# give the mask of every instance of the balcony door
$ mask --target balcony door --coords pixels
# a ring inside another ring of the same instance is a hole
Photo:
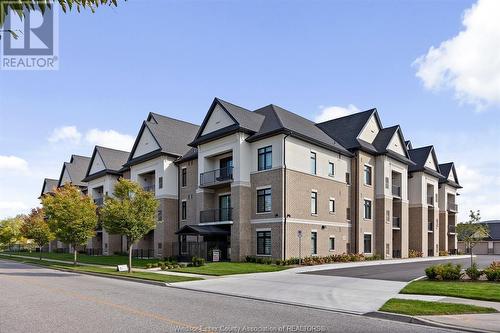
[[[233,161],[232,156],[220,159],[219,163],[220,173],[220,180],[227,180],[232,178],[232,173]]]
[[[220,196],[219,197],[219,221],[229,221],[232,219],[231,214],[231,195],[222,195]]]

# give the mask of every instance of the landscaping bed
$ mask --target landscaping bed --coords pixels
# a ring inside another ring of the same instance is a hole
[[[244,262],[246,263],[238,262],[215,262],[211,263],[206,263],[205,265],[170,269],[170,271],[188,273],[217,276],[237,274],[257,273],[266,272],[272,272],[284,270],[290,268],[285,266],[280,266],[272,264],[263,264]]]
[[[457,314],[492,313],[498,312],[495,309],[491,308],[472,305],[438,302],[433,302],[416,300],[396,299],[390,299],[379,309],[382,311],[413,316],[432,315],[452,315]]]

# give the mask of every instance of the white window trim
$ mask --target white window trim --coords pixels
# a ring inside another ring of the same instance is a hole
[[[311,256],[318,256],[318,233],[317,229],[311,229],[310,232],[310,239],[312,235],[312,233],[316,233],[316,252],[315,254],[311,254]]]
[[[181,221],[187,221],[187,199],[182,199],[181,202],[181,211],[180,213],[181,217]],[[185,202],[186,202],[186,219],[182,219],[182,203]]]
[[[335,162],[334,162],[330,160],[328,162],[328,176],[332,178],[336,177],[335,176]],[[330,164],[334,165],[333,166],[333,172],[334,173],[330,174]]]
[[[256,187],[256,190],[268,189],[272,189],[272,186],[270,185],[263,185],[265,186],[260,186]]]
[[[182,167],[181,170],[181,188],[186,188],[187,186],[187,167]],[[183,186],[182,183],[182,170],[186,170],[186,185]]]
[[[373,254],[373,234],[370,232],[365,232],[364,231],[363,236],[366,235],[370,235],[371,237],[371,252],[364,252],[363,250],[363,253],[366,254]],[[363,238],[363,249],[364,251],[364,236]]]
[[[373,219],[373,199],[369,198],[363,198],[363,220],[368,221],[372,221]],[[371,203],[370,208],[371,206],[371,218],[367,218],[365,217],[365,213],[364,208],[365,200],[368,201],[372,202]]]
[[[272,231],[271,228],[256,228],[256,230],[255,228],[256,232],[263,231]]]
[[[223,196],[231,195],[231,192],[223,192],[225,193],[220,193],[219,192],[218,197]]]
[[[310,169],[309,172],[310,170],[309,174],[312,175],[317,176],[318,174],[318,152],[314,150],[311,149],[310,151],[309,164],[311,159],[311,154],[314,153],[315,155],[315,173],[312,173]]]
[[[367,163],[365,163],[364,166],[367,166],[371,168],[371,175],[370,173],[371,179],[371,184],[366,184],[366,181],[364,171],[364,167],[363,170],[363,182],[364,186],[371,187],[373,187],[374,180],[374,176],[373,173],[374,169],[373,166]]]
[[[336,214],[336,202],[335,198],[331,197],[330,197],[328,202],[328,206],[329,214],[334,215]],[[334,210],[332,212],[330,209],[330,201],[333,201],[334,202],[333,206]]]
[[[311,216],[316,216],[317,218],[318,214],[319,207],[318,202],[318,191],[314,189],[313,190],[312,188],[311,193],[316,193],[316,213],[313,213],[311,210]],[[311,202],[312,198],[310,195],[310,200]]]
[[[270,185],[266,185],[268,186],[262,186],[256,187],[256,193],[255,191],[256,198],[255,196],[256,202],[256,207],[255,205],[256,211],[255,209],[256,215],[260,215],[271,214],[272,212],[272,186]],[[271,189],[271,210],[269,211],[262,212],[258,212],[258,195],[257,191],[261,190],[265,190],[266,189]]]
[[[329,252],[334,252],[336,249],[335,250],[336,246],[336,239],[335,235],[330,235],[329,238],[329,245],[328,243],[329,248]],[[334,245],[335,245],[333,249],[331,249],[331,244],[330,240],[333,238],[334,240]]]

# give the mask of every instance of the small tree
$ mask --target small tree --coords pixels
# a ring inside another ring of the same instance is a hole
[[[464,242],[465,248],[470,250],[471,260],[471,267],[473,264],[473,249],[476,245],[478,243],[489,236],[489,230],[487,226],[480,223],[481,218],[479,210],[475,212],[471,209],[469,215],[469,220],[466,222],[457,224],[456,231],[457,229],[457,236],[458,240]]]
[[[2,248],[6,248],[10,250],[13,245],[16,244],[26,243],[26,241],[23,237],[21,230],[21,228],[23,221],[23,216],[19,215],[13,218],[8,218],[0,221],[0,245]]]
[[[117,234],[126,236],[129,248],[128,253],[128,272],[132,273],[132,251],[135,243],[156,227],[156,211],[159,204],[152,193],[144,190],[138,183],[121,178],[114,187],[114,197],[106,197],[104,205],[100,210],[100,218],[104,228],[109,234]]]
[[[42,260],[42,247],[49,243],[51,240],[55,239],[55,235],[53,233],[50,229],[49,225],[45,219],[44,213],[42,208],[34,208],[28,216],[25,217],[21,230],[24,237],[33,241],[40,249],[40,260]]]
[[[74,255],[73,264],[77,265],[77,246],[85,245],[89,239],[94,236],[98,220],[96,210],[97,208],[92,199],[84,194],[75,186],[66,183],[63,187],[56,189],[52,194],[43,196],[41,200],[50,230],[54,233],[57,238],[73,247]]]

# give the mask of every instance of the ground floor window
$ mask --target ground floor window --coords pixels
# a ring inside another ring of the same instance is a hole
[[[271,231],[257,231],[257,255],[271,255]]]
[[[334,251],[335,249],[335,238],[334,236],[330,236],[329,241],[329,249],[330,251]]]
[[[364,253],[372,253],[372,235],[370,234],[364,234]]]
[[[187,240],[187,236],[185,235],[181,235],[181,253],[187,253],[187,246],[188,248]]]
[[[312,233],[311,231],[311,255],[316,255],[317,253],[317,232],[313,231]]]

